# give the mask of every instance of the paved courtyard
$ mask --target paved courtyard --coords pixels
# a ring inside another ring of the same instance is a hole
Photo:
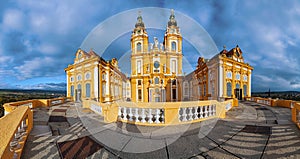
[[[146,158],[227,158],[300,158],[300,131],[291,121],[290,109],[278,107],[270,107],[251,102],[240,102],[239,107],[235,107],[226,114],[226,119],[215,119],[193,124],[163,127],[138,126],[119,122],[107,124],[103,122],[103,118],[99,115],[88,109],[81,108],[81,104],[69,102],[64,104],[47,108],[38,108],[34,109],[34,127],[26,143],[22,156],[23,159],[32,158],[96,158],[138,158],[136,159]]]

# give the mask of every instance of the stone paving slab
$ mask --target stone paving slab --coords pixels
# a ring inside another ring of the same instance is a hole
[[[128,159],[135,158],[150,158],[148,159],[157,158],[161,158],[163,159],[168,158],[167,155],[166,145],[165,140],[161,139],[155,139],[157,140],[152,139],[148,139],[135,137],[132,137],[119,153],[119,157]]]
[[[52,136],[52,133],[49,126],[47,125],[34,125],[33,129],[31,131],[30,135],[35,137],[44,136]]]
[[[46,159],[50,158],[54,159],[58,159],[60,158],[58,149],[55,143],[43,142],[39,142],[27,141],[24,147],[23,152],[21,158],[24,159],[42,159],[42,158]]]
[[[277,158],[281,157],[294,158],[300,158],[300,136],[299,129],[294,125],[281,125],[279,126],[274,126],[273,128],[272,135],[271,135],[267,145],[266,148],[265,152],[263,156],[265,158]]]
[[[127,135],[121,134],[117,132],[109,130],[105,130],[98,133],[91,135],[90,137],[94,139],[94,140],[111,149],[118,150],[116,151],[121,151],[126,145],[132,137]]]
[[[216,158],[231,159],[239,159],[239,157],[235,156],[232,154],[226,151],[225,150],[218,147],[215,148],[207,152],[202,154],[202,156],[204,156],[206,158],[214,158],[218,159]]]
[[[230,152],[240,157],[245,158],[260,158],[267,143],[268,139],[268,135],[257,134],[253,133],[252,133],[241,132],[236,135],[232,137],[232,138],[222,145],[221,146],[221,147]]]
[[[198,135],[192,135],[190,136],[180,137],[178,140],[172,143],[169,143],[169,141],[167,138],[167,146],[169,154],[169,158],[175,159],[180,158],[188,158],[192,156],[195,156],[204,152],[206,152],[218,146],[213,142],[207,138],[206,137],[202,138],[199,138]]]
[[[99,150],[93,154],[86,158],[89,159],[119,159],[119,157],[109,151],[104,148],[103,148]]]

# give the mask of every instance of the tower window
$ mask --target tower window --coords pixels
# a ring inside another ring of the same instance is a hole
[[[157,76],[154,80],[155,84],[159,84],[159,78]]]
[[[140,52],[141,52],[141,43],[139,41],[137,44],[137,51]]]
[[[171,44],[172,48],[172,51],[176,51],[176,42],[172,42]]]
[[[173,73],[176,73],[176,61],[174,60],[173,59],[171,65],[172,63],[172,68],[171,66],[172,70],[171,72]]]
[[[138,85],[140,86],[142,82],[141,80],[138,80]]]
[[[137,73],[141,73],[141,61],[137,61]]]

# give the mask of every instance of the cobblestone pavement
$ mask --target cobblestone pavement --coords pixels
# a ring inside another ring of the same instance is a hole
[[[81,107],[81,104],[69,102],[61,105],[48,108],[38,108],[34,109],[34,127],[26,143],[21,157],[25,159],[30,158],[89,158],[93,159],[104,158],[135,158],[139,159],[144,158],[217,158],[300,158],[300,133],[298,128],[291,121],[290,109],[278,107],[271,107],[251,102],[246,102],[240,101],[239,107],[235,107],[226,114],[226,119],[214,119],[192,124],[174,126],[160,127],[138,126],[119,122],[115,123],[104,123],[101,116],[88,109]]]

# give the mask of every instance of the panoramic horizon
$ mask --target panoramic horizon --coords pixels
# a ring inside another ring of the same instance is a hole
[[[155,7],[175,10],[175,16],[180,14],[188,16],[206,30],[214,41],[219,51],[213,55],[217,54],[222,50],[224,45],[229,50],[237,45],[241,48],[246,62],[255,68],[252,73],[252,92],[283,91],[300,91],[300,55],[296,53],[300,50],[297,46],[300,42],[300,33],[297,29],[300,23],[297,19],[300,14],[300,3],[296,1],[269,3],[265,1],[238,1],[234,0],[226,1],[191,1],[187,2],[179,1],[153,1],[149,2],[141,1],[113,1],[110,8],[104,1],[78,1],[74,2],[68,1],[53,1],[49,2],[17,1],[0,2],[0,42],[0,65],[0,72],[1,80],[0,89],[32,89],[55,90],[66,90],[66,78],[64,70],[70,64],[74,62],[74,55],[90,32],[108,19],[121,13],[130,10],[148,7]],[[108,60],[112,57],[120,57],[130,50],[130,32],[126,32],[117,38],[102,52],[96,53],[105,55],[104,59]],[[142,12],[146,28],[149,33],[149,41],[153,42],[153,37],[158,37],[159,42],[163,42],[164,30],[146,27],[152,25],[159,25],[158,22],[149,20],[150,13]],[[197,50],[194,45],[183,39],[183,53],[188,59],[192,68],[196,67],[197,57],[192,57]],[[134,30],[134,24],[127,21],[136,21],[137,14],[121,20],[115,24],[130,25]],[[183,37],[193,35],[193,30],[185,30]],[[185,21],[178,20],[178,27],[184,27]],[[169,15],[161,15],[166,24]],[[82,6],[89,9],[82,12]],[[97,42],[99,43],[105,41],[105,37]],[[126,72],[126,68],[120,68]],[[111,36],[108,32],[106,36]]]

